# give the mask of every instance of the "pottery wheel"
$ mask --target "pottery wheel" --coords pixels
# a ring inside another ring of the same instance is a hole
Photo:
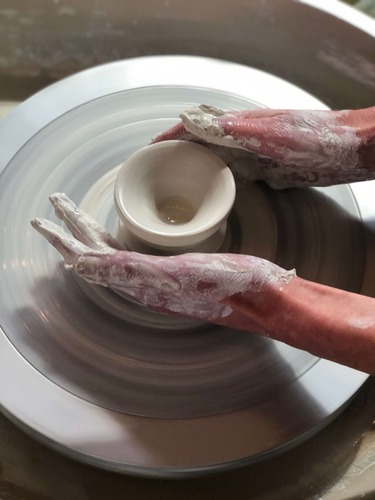
[[[191,474],[233,466],[266,457],[305,439],[331,420],[366,379],[366,375],[260,336],[215,326],[176,319],[157,314],[104,288],[85,284],[63,268],[60,256],[28,223],[35,216],[56,220],[47,196],[60,190],[97,218],[113,234],[116,230],[117,220],[113,203],[113,185],[118,165],[157,134],[176,123],[180,112],[201,102],[229,110],[253,108],[258,106],[324,108],[314,97],[271,75],[233,64],[191,57],[161,57],[137,59],[98,67],[53,85],[24,103],[0,124],[0,142],[7,145],[0,167],[1,258],[0,403],[7,414],[35,436],[73,457],[107,468],[147,475]],[[238,179],[237,199],[229,221],[224,251],[262,256],[288,269],[296,268],[299,276],[351,291],[363,293],[363,280],[372,255],[368,253],[360,204],[349,185],[320,189],[274,191],[261,183],[248,183]]]

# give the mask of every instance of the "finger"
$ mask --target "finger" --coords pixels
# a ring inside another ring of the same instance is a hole
[[[63,220],[75,238],[89,247],[94,250],[107,251],[110,249],[120,249],[118,242],[94,219],[84,212],[79,209],[64,193],[56,193],[48,197],[54,207],[56,216]]]
[[[151,142],[152,144],[169,140],[194,140],[194,136],[187,131],[182,123],[180,123],[163,132],[155,137]]]
[[[198,138],[211,144],[233,148],[244,149],[253,153],[267,156],[278,157],[277,147],[281,138],[283,142],[288,136],[288,132],[287,127],[279,127],[280,116],[288,120],[288,116],[286,111],[265,110],[256,110],[224,113],[216,108],[205,106],[200,106],[185,111],[181,116],[185,129]],[[294,136],[290,132],[289,136]]]
[[[92,249],[87,246],[73,237],[56,224],[45,219],[40,219],[38,218],[31,221],[31,225],[53,245],[59,252],[63,256],[66,266],[70,267],[73,266],[78,257],[83,254],[92,252]]]
[[[207,117],[218,117],[224,115],[224,111],[214,107],[205,105],[200,105],[199,107],[195,107],[181,114],[180,117],[183,121],[176,125],[156,136],[152,141],[152,143],[162,142],[168,140],[184,140],[198,142],[206,142],[205,134],[197,134],[192,130],[188,130],[185,126],[184,122],[184,118],[186,114],[194,121],[195,117],[194,118],[195,113],[200,113],[196,110],[201,110],[201,116],[207,115]]]

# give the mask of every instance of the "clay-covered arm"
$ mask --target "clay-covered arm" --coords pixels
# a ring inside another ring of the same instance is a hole
[[[153,142],[175,139],[196,141],[210,145],[235,171],[236,163],[240,165],[241,175],[247,175],[250,180],[265,180],[272,188],[323,186],[375,179],[375,107],[358,110],[326,111],[292,110],[275,110],[267,109],[231,112],[224,112],[215,108],[203,105],[186,111],[181,116],[181,123],[156,137]]]
[[[58,194],[52,197],[57,216],[69,222],[73,237],[58,226],[48,221],[36,219],[31,224],[52,243],[63,256],[66,264],[80,276],[88,281],[125,292],[154,310],[174,315],[203,320],[268,336],[327,359],[375,374],[375,299],[370,298],[309,282],[296,276],[295,271],[287,271],[266,260],[251,256],[231,254],[190,254],[168,257],[159,257],[118,250],[117,245],[91,218],[77,209],[67,197]]]

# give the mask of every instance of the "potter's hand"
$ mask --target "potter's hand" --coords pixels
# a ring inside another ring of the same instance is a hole
[[[375,107],[361,110],[327,111],[272,110],[268,109],[230,112],[226,112],[204,105],[185,111],[181,116],[181,123],[156,137],[153,142],[175,139],[188,140],[205,143],[224,159],[234,172],[250,180],[264,180],[273,188],[316,186],[323,186],[375,179]]]
[[[120,250],[117,242],[89,216],[77,208],[65,194],[57,193],[50,197],[57,217],[63,220],[72,233],[73,237],[56,224],[45,219],[35,219],[30,223],[63,255],[66,268],[71,268],[80,276],[90,282],[113,288],[134,297],[147,306],[155,310],[187,317],[215,322],[219,322],[232,313],[232,308],[225,303],[226,298],[246,292],[258,292],[265,287],[276,287],[283,286],[295,276],[294,271],[288,272],[269,262],[259,258],[242,255],[210,254],[189,254],[167,257],[161,257]],[[252,322],[249,316],[249,328],[260,328],[256,318]]]
[[[79,210],[65,195],[56,194],[50,197],[57,216],[64,221],[72,233],[73,237],[56,224],[45,220],[37,219],[32,222],[33,227],[49,240],[64,257],[66,267],[70,268],[87,281],[116,289],[131,295],[153,310],[185,317],[203,320],[262,334],[325,358],[375,374],[375,299],[365,297],[306,281],[270,262],[256,257],[232,254],[190,254],[168,257],[158,257],[120,250],[116,241],[90,217]]]

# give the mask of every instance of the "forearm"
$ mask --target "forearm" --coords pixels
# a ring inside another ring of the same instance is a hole
[[[258,332],[318,356],[370,373],[375,375],[375,299],[336,289],[295,277],[281,289],[269,287],[260,294],[247,294],[230,297],[226,302],[233,310],[233,314],[220,323],[231,327],[249,330],[249,325],[258,324]]]

